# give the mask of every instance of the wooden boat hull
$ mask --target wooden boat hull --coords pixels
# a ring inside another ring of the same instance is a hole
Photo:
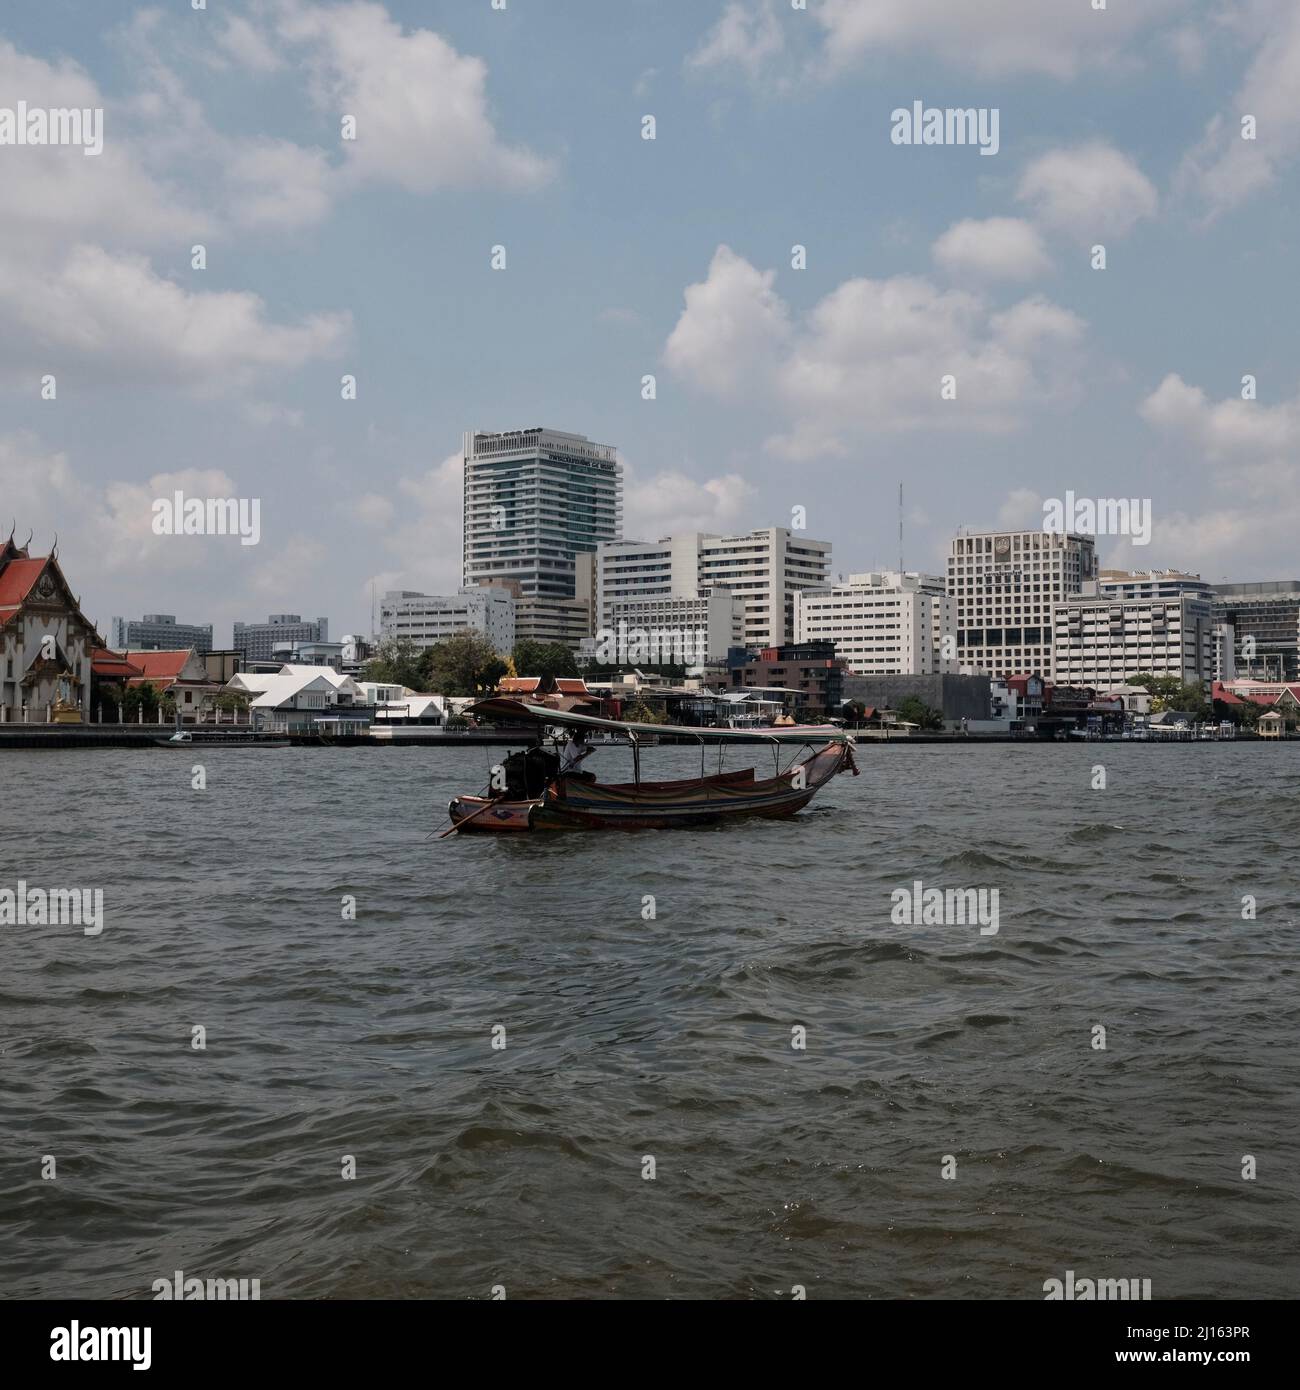
[[[634,784],[606,784],[569,778],[556,779],[536,801],[510,801],[468,797],[455,798],[449,805],[450,820],[463,832],[507,833],[604,829],[662,829],[706,825],[733,818],[791,816],[803,808],[830,777],[843,770],[856,771],[848,744],[826,744],[805,760],[773,778],[756,781],[753,768],[698,779]]]

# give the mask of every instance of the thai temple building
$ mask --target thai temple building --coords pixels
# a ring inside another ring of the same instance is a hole
[[[22,546],[15,544],[13,532],[0,546],[0,723],[81,721],[89,719],[93,654],[105,644],[83,613],[58,564],[56,543],[47,556],[32,556],[29,551],[30,539]]]

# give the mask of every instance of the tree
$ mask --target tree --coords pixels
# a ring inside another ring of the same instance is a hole
[[[663,724],[666,720],[666,714],[648,704],[643,697],[638,696],[635,701],[625,708],[623,716],[625,722]]]
[[[123,722],[138,722],[142,709],[145,722],[156,721],[160,703],[160,694],[157,686],[147,680],[137,685],[126,686],[121,707],[121,718]]]
[[[1152,712],[1157,713],[1167,711],[1192,714],[1199,719],[1208,717],[1210,708],[1205,696],[1203,686],[1198,682],[1185,683],[1177,677],[1140,674],[1131,678],[1129,683],[1145,688],[1152,696]]]
[[[462,697],[473,696],[496,688],[508,667],[487,638],[475,631],[467,630],[446,638],[427,649],[420,660],[421,674],[429,691],[445,696]]]
[[[901,721],[916,725],[921,730],[942,730],[944,723],[942,713],[925,703],[917,695],[908,695],[898,702],[896,713]]]
[[[124,691],[121,683],[116,681],[96,681],[93,705],[97,707],[104,722],[121,722]]]
[[[576,678],[579,673],[572,651],[562,643],[542,643],[527,638],[516,643],[511,657],[517,673],[529,677],[540,677],[544,679],[558,677]]]
[[[369,682],[399,685],[421,692],[425,674],[422,664],[422,654],[413,642],[406,638],[396,637],[386,637],[378,644],[375,655],[365,666],[363,679]]]

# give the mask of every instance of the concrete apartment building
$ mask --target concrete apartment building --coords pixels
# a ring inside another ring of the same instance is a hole
[[[593,443],[584,436],[538,427],[501,433],[467,432],[463,442],[464,478],[463,585],[468,586],[507,581],[518,585],[515,619],[516,638],[563,642],[574,647],[592,631],[590,580],[583,593],[583,574],[590,575],[590,557],[602,542],[620,538],[622,525],[622,475],[615,447]]]
[[[1235,642],[1234,661],[1236,671],[1243,676],[1292,682],[1300,679],[1300,580],[1276,580],[1255,582],[1214,584],[1214,617],[1216,622],[1232,627]]]
[[[743,646],[763,650],[789,643],[793,638],[795,594],[804,589],[824,586],[829,575],[831,542],[814,540],[785,528],[763,528],[738,536],[702,536],[699,554],[699,589],[727,588],[743,602]]]
[[[688,532],[653,541],[620,541],[601,544],[595,555],[596,633],[592,647],[624,644],[618,634],[634,635],[639,647],[672,648],[678,654],[661,658],[679,664],[725,660],[729,649],[744,645],[744,601],[724,586],[709,587],[702,581],[700,559],[704,544],[721,539],[708,533]],[[619,656],[618,663],[637,658]]]
[[[962,669],[997,674],[1050,671],[1053,658],[1053,610],[1088,581],[1095,581],[1097,567],[1093,537],[1035,529],[1019,531],[963,531],[951,541],[946,588],[956,603],[958,657]]]
[[[295,644],[328,642],[328,620],[322,617],[312,621],[305,621],[297,614],[272,614],[265,623],[246,624],[234,622],[232,648],[243,655],[246,662],[274,660],[276,648],[291,649]]]
[[[1124,571],[1103,568],[1098,575],[1098,590],[1104,596],[1140,599],[1174,598],[1187,593],[1213,598],[1213,587],[1199,576],[1175,570]]]
[[[516,596],[505,586],[464,586],[456,595],[432,595],[411,591],[390,591],[384,594],[380,606],[380,630],[383,637],[406,640],[423,650],[456,633],[472,630],[486,637],[500,655],[508,657],[516,641]]]
[[[944,578],[915,572],[879,571],[852,575],[824,588],[802,590],[795,595],[795,643],[823,640],[833,641],[837,656],[846,662],[849,673],[863,675],[957,673],[955,600],[947,594]]]
[[[160,614],[146,614],[139,620],[116,617],[111,619],[112,631],[110,646],[119,652],[128,648],[140,650],[165,650],[192,649],[201,653],[213,651],[213,625],[179,624],[174,615]]]
[[[1139,674],[1173,677],[1185,682],[1209,682],[1215,677],[1215,638],[1211,599],[1191,592],[1165,598],[1123,598],[1101,594],[1097,581],[1089,581],[1081,592],[1055,604],[1051,617],[1053,636],[1052,677],[1057,684],[1093,688],[1100,693]]]

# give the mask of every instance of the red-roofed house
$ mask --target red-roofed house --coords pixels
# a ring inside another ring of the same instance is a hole
[[[31,557],[27,544],[18,547],[12,535],[0,545],[0,722],[45,722],[52,719],[78,721],[89,717],[93,653],[105,645],[83,613],[57,562],[57,549],[45,557]]]
[[[182,721],[195,720],[207,716],[224,687],[221,682],[210,679],[205,659],[193,648],[171,650],[152,650],[128,649],[123,655],[128,662],[139,668],[140,674],[129,678],[127,684],[137,686],[149,683],[155,686],[161,695],[171,695]]]

